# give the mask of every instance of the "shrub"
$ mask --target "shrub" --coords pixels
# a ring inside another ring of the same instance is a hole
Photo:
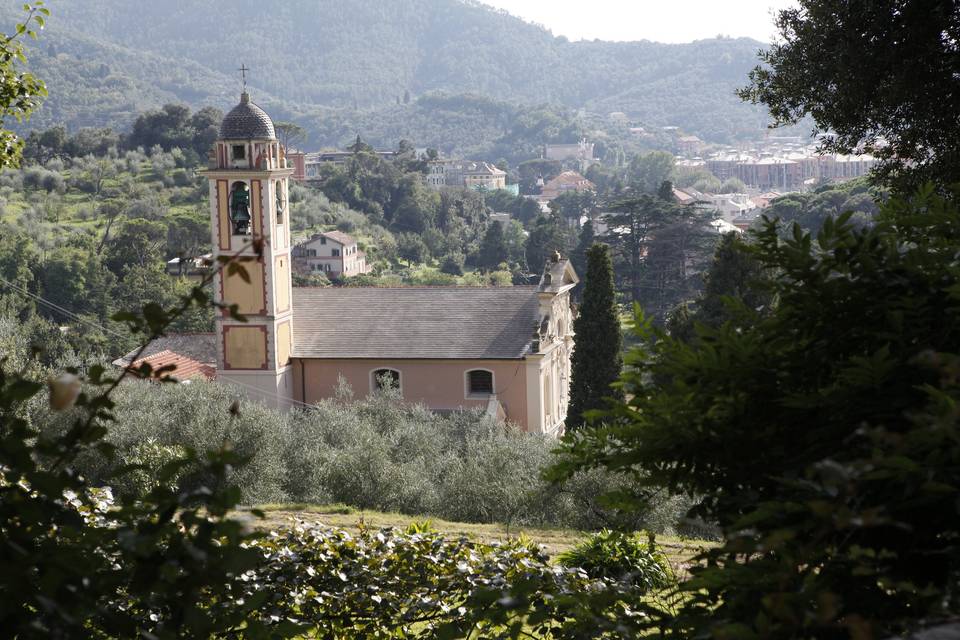
[[[233,387],[200,381],[187,385],[129,382],[115,391],[117,421],[106,436],[117,449],[114,461],[92,451],[77,459],[76,469],[95,484],[111,483],[121,496],[143,487],[143,478],[116,483],[111,474],[126,464],[145,463],[144,474],[154,473],[163,452],[185,447],[200,451],[227,444],[236,454],[250,458],[245,466],[231,470],[227,478],[241,489],[241,499],[248,504],[280,502],[325,503],[340,502],[354,507],[473,522],[503,522],[511,525],[572,527],[582,529],[612,527],[673,532],[691,502],[677,498],[657,498],[648,509],[630,513],[613,508],[596,499],[605,492],[629,490],[631,479],[596,470],[579,473],[561,485],[553,485],[541,477],[542,469],[552,463],[555,440],[498,423],[479,411],[464,411],[442,416],[389,395],[351,400],[352,392],[319,403],[311,410],[282,413],[244,400]],[[31,419],[51,433],[64,430],[69,419],[37,405]],[[181,489],[197,489],[209,480],[196,465],[184,468],[177,478]],[[229,409],[235,399],[240,402],[232,415]]]
[[[640,598],[641,592],[628,584],[588,576],[579,570],[553,566],[539,547],[519,539],[503,545],[445,538],[432,531],[428,523],[417,523],[404,532],[388,528],[374,531],[362,528],[359,535],[304,522],[252,544],[262,554],[263,562],[231,585],[234,598],[265,603],[248,621],[271,632],[296,632],[311,637],[320,632],[322,637],[485,638],[515,638],[524,628],[530,637],[582,638],[631,637],[641,616],[626,608],[625,601]]]
[[[412,275],[408,279],[409,285],[422,286],[449,286],[456,285],[457,281],[456,277],[448,274],[431,271],[422,271]]]
[[[306,274],[294,271],[292,275],[293,287],[327,287],[331,286],[331,281],[323,272],[310,272]]]
[[[560,564],[567,567],[583,569],[592,579],[608,578],[633,585],[645,592],[665,588],[677,582],[667,557],[658,549],[652,536],[645,537],[640,532],[626,533],[604,529],[592,535],[586,540],[559,556]]]
[[[497,270],[487,274],[488,281],[490,286],[500,287],[513,286],[513,281],[512,274],[507,270]]]
[[[464,258],[462,253],[457,252],[445,255],[442,259],[440,265],[440,271],[442,273],[454,276],[463,276]]]

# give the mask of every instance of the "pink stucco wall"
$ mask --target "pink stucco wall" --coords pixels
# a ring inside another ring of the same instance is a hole
[[[527,430],[527,392],[524,360],[376,360],[298,359],[294,364],[295,397],[309,404],[334,395],[340,374],[346,379],[357,397],[364,397],[371,392],[371,371],[383,368],[400,370],[402,397],[409,402],[421,403],[433,409],[486,408],[487,398],[466,397],[466,372],[472,369],[486,369],[493,372],[493,385],[499,401],[507,415],[507,419]]]

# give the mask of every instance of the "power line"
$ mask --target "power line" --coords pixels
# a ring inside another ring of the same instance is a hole
[[[130,336],[121,333],[111,328],[83,317],[76,313],[25,289],[1,277],[0,283],[41,304],[59,312],[71,319],[92,328],[99,329],[109,334],[122,339],[126,339]],[[230,379],[230,384],[246,389],[266,398],[272,398],[307,408],[313,408],[313,406],[290,397],[260,389],[250,384]]]
[[[7,280],[0,276],[0,283],[41,304],[62,313],[70,319],[95,329],[99,329],[109,334],[122,339],[127,339],[129,336],[101,324],[88,319],[70,310],[29,291]],[[264,398],[272,398],[304,408],[311,409],[315,406],[296,399],[291,396],[285,396],[279,393],[270,392],[232,378],[228,383],[255,393]],[[518,364],[510,381],[503,387],[495,392],[498,396],[511,387],[522,366]]]

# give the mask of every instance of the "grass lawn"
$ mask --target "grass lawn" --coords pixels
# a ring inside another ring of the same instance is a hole
[[[588,533],[574,530],[527,527],[512,527],[502,524],[481,524],[453,522],[427,517],[362,510],[342,505],[267,504],[256,506],[265,512],[266,518],[253,524],[259,528],[270,530],[281,529],[299,519],[317,522],[356,533],[361,523],[370,528],[376,529],[390,527],[404,528],[411,523],[429,520],[435,530],[447,536],[456,537],[464,536],[486,542],[504,541],[522,534],[542,545],[550,556],[554,556],[570,548],[587,537]],[[667,536],[657,536],[657,542],[667,556],[678,576],[684,573],[692,557],[701,549],[714,544],[708,541]]]

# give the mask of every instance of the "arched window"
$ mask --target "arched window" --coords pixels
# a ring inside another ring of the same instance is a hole
[[[275,182],[276,200],[276,224],[281,225],[284,223],[283,218],[286,206],[286,200],[283,187],[283,182],[279,180]]]
[[[233,227],[233,235],[249,235],[251,231],[250,225],[251,221],[250,206],[250,194],[246,183],[242,181],[235,181],[232,186],[229,197],[229,214]]]
[[[466,376],[467,396],[488,396],[494,393],[494,389],[493,375],[492,371],[481,369],[467,371]]]
[[[371,371],[371,391],[374,392],[384,391],[389,387],[399,391],[401,388],[401,378],[400,373],[397,369],[383,368]]]

